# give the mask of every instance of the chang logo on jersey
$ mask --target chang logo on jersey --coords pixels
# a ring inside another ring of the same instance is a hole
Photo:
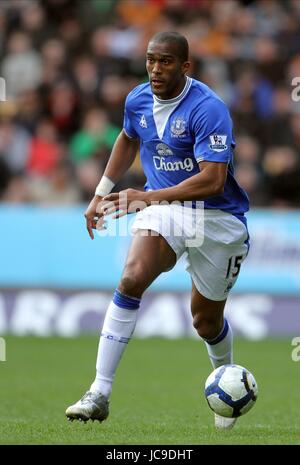
[[[153,156],[153,162],[156,170],[163,171],[175,171],[184,170],[189,172],[193,170],[194,166],[192,158],[186,158],[182,160],[173,161],[169,161],[169,160],[165,158],[174,155],[172,150],[167,145],[163,143],[156,144],[156,150],[159,155]]]
[[[209,144],[209,148],[217,152],[220,152],[227,149],[228,146],[226,145],[227,135],[218,135],[216,133],[208,137],[210,137],[211,144]]]
[[[181,117],[177,117],[172,121],[171,126],[171,136],[174,137],[184,137],[186,130],[186,121]]]
[[[153,160],[155,168],[159,171],[177,171],[184,170],[188,172],[192,171],[194,167],[193,160],[190,158],[186,158],[182,160],[178,160],[173,162],[169,161],[164,157],[157,156],[153,156]]]

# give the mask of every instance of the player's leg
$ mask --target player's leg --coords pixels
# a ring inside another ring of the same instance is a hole
[[[212,364],[215,368],[223,364],[232,363],[232,332],[229,324],[223,315],[226,300],[230,291],[237,279],[241,265],[248,252],[248,247],[247,243],[248,233],[243,223],[232,215],[219,211],[205,211],[204,224],[204,239],[198,247],[189,247],[187,260],[188,264],[187,269],[191,275],[193,283],[192,294],[192,312],[194,319],[194,325],[200,335],[205,341]]]
[[[224,317],[224,308],[226,303],[226,299],[221,301],[214,301],[203,296],[197,289],[193,282],[192,293],[191,308],[193,319],[193,324],[199,335],[204,340],[208,353],[209,357],[214,368],[216,368],[222,365],[232,363],[232,355],[233,335],[229,323]],[[218,429],[231,429],[236,422],[236,418],[226,418],[219,415],[215,414],[215,427]]]
[[[226,364],[232,363],[232,346],[233,338],[230,326],[224,315],[224,310],[226,302],[226,299],[221,301],[214,301],[203,296],[197,289],[194,282],[192,287],[191,310],[193,318],[193,324],[200,337],[204,340],[211,362],[214,368]]]
[[[212,364],[214,368],[226,364],[232,363],[232,355],[233,335],[229,324],[223,315],[226,300],[230,291],[237,279],[241,265],[248,252],[248,247],[247,243],[248,233],[243,223],[232,215],[219,211],[205,211],[204,218],[204,240],[199,246],[188,249],[188,265],[187,269],[190,273],[193,281],[192,298],[192,312],[194,320],[194,325],[199,335],[203,338]],[[227,419],[217,416],[215,424],[219,428],[226,428],[233,427],[234,419]]]
[[[114,376],[118,365],[134,330],[141,298],[143,293],[159,274],[172,268],[176,262],[176,254],[163,237],[159,235],[152,235],[144,230],[138,230],[132,241],[122,276],[120,282],[106,313],[99,343],[96,367],[96,377],[89,391],[79,402],[67,409],[66,414],[69,418],[81,419],[85,420],[91,418],[102,420],[108,416],[108,400],[111,392]]]
[[[128,255],[121,279],[106,313],[99,344],[98,354],[96,366],[97,372],[95,380],[91,387],[92,390],[101,391],[107,398],[110,395],[114,376],[117,366],[126,346],[130,339],[135,328],[140,301],[143,293],[149,286],[162,272],[166,271],[174,266],[176,262],[176,256],[174,252],[162,236],[143,235],[145,231],[139,230],[133,240]]]

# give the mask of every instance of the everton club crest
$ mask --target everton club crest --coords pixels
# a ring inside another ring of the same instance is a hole
[[[171,126],[171,135],[174,137],[182,137],[185,135],[186,129],[186,121],[181,117],[177,117],[172,121]]]

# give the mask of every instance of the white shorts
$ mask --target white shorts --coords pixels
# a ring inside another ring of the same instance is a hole
[[[180,205],[152,205],[138,212],[132,226],[133,235],[139,230],[150,230],[163,236],[177,255],[177,261],[183,254],[186,262],[186,269],[190,274],[197,289],[204,297],[216,301],[220,301],[226,299],[230,290],[234,286],[240,270],[240,266],[248,252],[248,232],[244,224],[237,218],[231,214],[218,210],[194,209]]]

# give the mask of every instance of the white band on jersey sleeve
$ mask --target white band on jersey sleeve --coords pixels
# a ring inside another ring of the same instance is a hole
[[[128,134],[128,133],[124,127],[123,128],[123,132],[125,133],[126,137],[133,140],[136,139],[136,138]]]
[[[115,185],[107,176],[103,176],[100,181],[95,191],[95,195],[97,195],[103,197],[109,194]]]

